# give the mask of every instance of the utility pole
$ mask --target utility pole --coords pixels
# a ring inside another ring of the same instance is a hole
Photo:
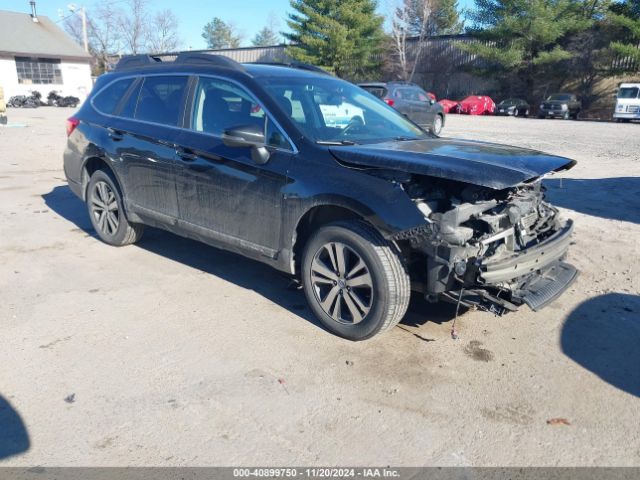
[[[86,10],[84,6],[82,6],[81,9],[82,28],[84,47],[85,52],[89,52],[88,40],[87,27]]]

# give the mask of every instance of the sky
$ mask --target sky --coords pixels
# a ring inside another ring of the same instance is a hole
[[[226,22],[232,22],[244,36],[242,46],[251,46],[251,40],[256,33],[267,24],[270,16],[276,19],[280,31],[287,30],[286,21],[287,13],[291,11],[289,0],[210,0],[206,2],[195,0],[150,0],[148,9],[150,13],[167,8],[171,9],[178,18],[180,35],[182,42],[182,49],[203,49],[207,47],[201,35],[203,26],[214,17],[219,17]],[[73,3],[78,6],[85,5],[89,16],[93,5],[100,3],[109,3],[115,6],[126,6],[126,0],[104,0],[100,2],[93,0],[36,0],[37,12],[55,21],[60,19],[59,14],[69,15],[68,4]],[[30,12],[29,0],[0,0],[0,10],[21,11]],[[391,0],[379,0],[379,12],[386,15],[390,10],[388,5]],[[459,6],[464,7],[472,6],[474,0],[459,0]]]

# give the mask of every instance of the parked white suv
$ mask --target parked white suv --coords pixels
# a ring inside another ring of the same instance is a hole
[[[628,122],[634,119],[640,120],[640,83],[622,83],[619,87],[613,118],[620,122]]]

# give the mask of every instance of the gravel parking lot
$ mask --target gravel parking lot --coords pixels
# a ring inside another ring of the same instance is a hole
[[[449,116],[444,136],[479,139],[535,148],[579,160],[575,169],[546,180],[550,197],[577,225],[569,260],[582,274],[566,295],[538,314],[523,310],[500,318],[479,312],[466,312],[459,321],[460,340],[450,339],[454,309],[447,305],[434,307],[414,297],[407,319],[395,329],[368,342],[351,343],[325,332],[314,320],[300,291],[289,289],[286,277],[258,263],[156,230],[148,230],[139,245],[117,249],[96,239],[83,204],[67,188],[62,169],[65,109],[9,110],[9,122],[27,124],[25,128],[0,128],[0,465],[374,465],[543,466],[640,465],[640,125],[529,119]]]

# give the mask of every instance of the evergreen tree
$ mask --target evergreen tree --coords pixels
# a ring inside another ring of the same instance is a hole
[[[434,21],[434,31],[433,35],[454,35],[462,33],[463,29],[463,23],[460,19],[460,14],[457,0],[436,0],[436,5],[433,13]]]
[[[469,15],[474,24],[471,32],[481,41],[460,45],[461,48],[477,55],[486,62],[484,71],[494,76],[501,71],[508,75],[514,75],[523,85],[524,94],[530,101],[534,100],[534,89],[537,81],[553,73],[554,68],[572,58],[572,53],[562,46],[569,36],[590,28],[593,24],[593,19],[585,15],[584,2],[579,0],[476,0],[476,9]]]
[[[460,19],[458,4],[458,0],[403,0],[402,8],[407,12],[409,28],[409,34],[413,36],[420,36],[422,27],[426,24],[426,35],[430,36],[441,35],[452,35],[461,33],[463,29],[463,23]],[[426,11],[429,16],[426,23],[422,20]]]
[[[296,60],[313,64],[326,68],[341,77],[355,78],[363,75],[368,71],[376,67],[378,63],[372,56],[379,51],[384,35],[382,28],[383,18],[376,14],[377,1],[373,0],[289,0],[295,12],[289,15],[288,24],[292,32],[284,36],[294,44],[287,48],[287,53]]]
[[[206,24],[203,29],[202,36],[207,43],[207,47],[211,49],[238,48],[240,45],[242,38],[235,30],[234,25],[226,23],[221,19],[215,16],[212,21]]]
[[[277,45],[281,43],[280,38],[276,31],[269,26],[265,26],[256,34],[252,40],[252,44],[255,46],[268,46]]]
[[[640,0],[624,0],[616,3],[611,6],[608,18],[610,26],[616,39],[610,45],[611,50],[616,56],[632,58],[635,62],[635,69],[640,67],[640,35]]]

